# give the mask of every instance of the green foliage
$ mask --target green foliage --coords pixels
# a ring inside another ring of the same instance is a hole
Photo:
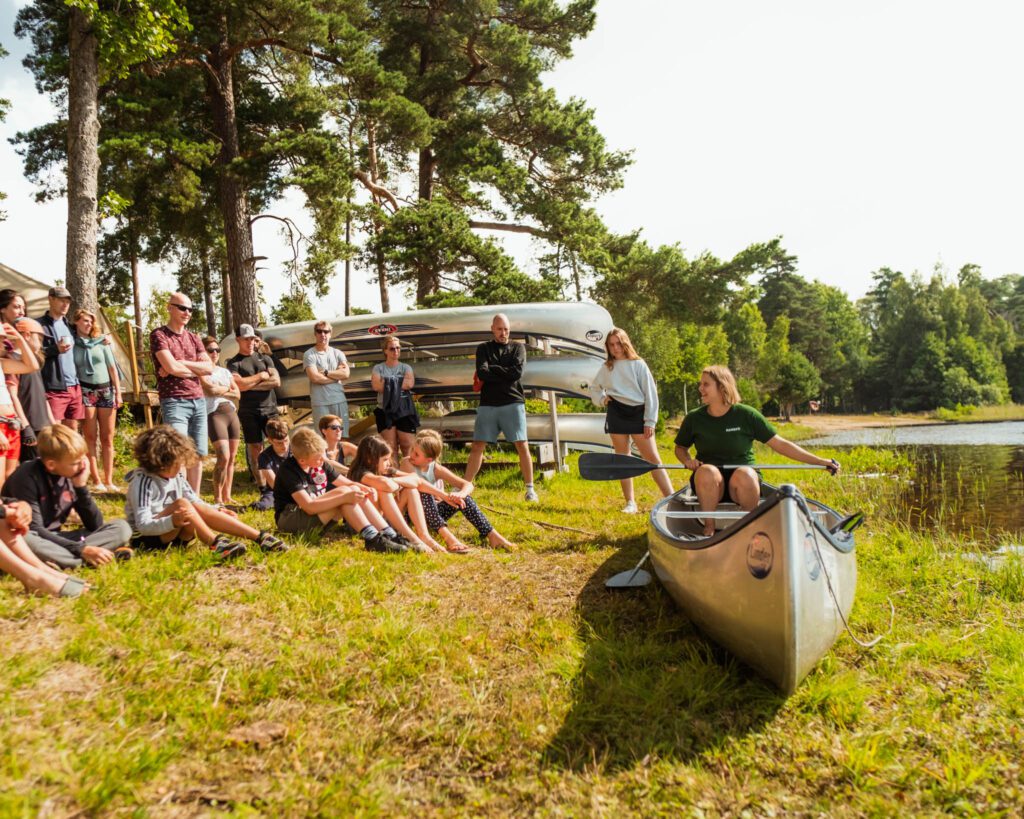
[[[804,354],[797,350],[790,350],[782,361],[778,370],[778,383],[773,392],[773,396],[782,409],[783,416],[787,418],[791,415],[794,406],[816,396],[821,388],[821,377],[817,370]]]
[[[306,293],[300,290],[284,295],[279,303],[270,312],[270,325],[277,325],[314,320],[316,316]]]

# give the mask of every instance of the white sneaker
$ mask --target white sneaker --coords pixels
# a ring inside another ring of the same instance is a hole
[[[635,514],[639,511],[635,500],[630,500],[622,508],[621,512],[625,514]]]
[[[526,491],[525,496],[525,500],[529,502],[539,502],[539,497],[535,489],[531,487]]]

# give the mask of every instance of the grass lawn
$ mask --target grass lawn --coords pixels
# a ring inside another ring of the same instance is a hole
[[[1024,702],[1024,573],[1017,563],[992,572],[957,555],[965,544],[927,539],[887,522],[888,482],[856,478],[855,472],[901,472],[907,468],[893,452],[865,450],[843,453],[845,476],[797,473],[806,493],[844,509],[863,508],[871,519],[858,534],[859,590],[851,624],[862,637],[888,629],[890,599],[897,611],[892,631],[874,650],[860,650],[846,634],[789,700],[697,634],[657,584],[637,592],[611,593],[602,587],[608,575],[634,565],[646,548],[646,516],[621,516],[618,484],[587,484],[570,473],[541,486],[541,504],[525,504],[517,469],[490,469],[480,477],[477,499],[506,513],[490,517],[520,548],[511,554],[479,549],[466,557],[368,554],[353,541],[303,542],[286,555],[252,555],[223,566],[197,546],[88,572],[100,588],[76,601],[28,598],[9,577],[0,582],[0,816],[193,815],[222,811],[277,815],[544,814],[567,815],[991,814],[1020,815],[1024,808],[1021,761]],[[647,477],[637,482],[640,507],[649,508],[656,494]],[[253,525],[270,525],[271,513],[246,513]],[[124,502],[108,500],[103,511],[117,516]],[[539,527],[539,519],[586,532]],[[460,518],[455,527],[468,539],[471,530]],[[247,483],[237,497],[254,497]]]

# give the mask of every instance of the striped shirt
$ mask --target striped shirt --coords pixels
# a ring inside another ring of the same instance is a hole
[[[197,496],[182,472],[169,479],[144,471],[140,468],[129,473],[126,507],[126,518],[135,533],[144,536],[163,535],[175,529],[171,515],[158,517],[168,505],[179,499],[183,498],[194,504],[208,505]]]

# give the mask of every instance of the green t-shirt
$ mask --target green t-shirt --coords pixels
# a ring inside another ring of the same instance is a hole
[[[701,406],[686,415],[675,439],[675,445],[687,447],[696,445],[696,459],[713,465],[734,464],[751,464],[755,462],[752,444],[755,439],[765,443],[778,433],[759,411],[745,404],[735,404],[721,418],[709,415],[707,406]]]

